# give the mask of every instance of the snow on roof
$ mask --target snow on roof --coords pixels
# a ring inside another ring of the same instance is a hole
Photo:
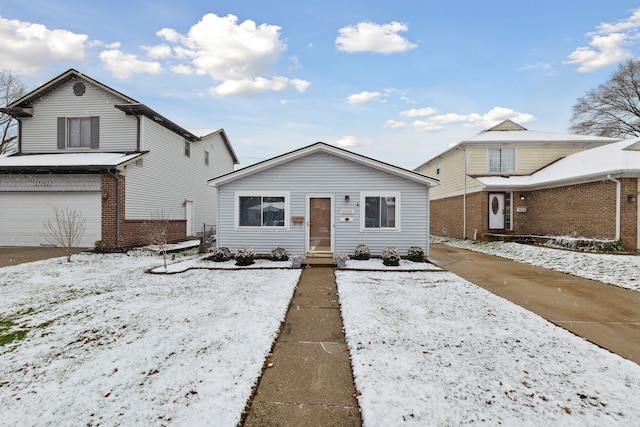
[[[530,175],[524,176],[513,176],[507,177],[497,176],[477,177],[476,180],[488,187],[543,187],[566,182],[586,182],[596,179],[604,179],[609,175],[613,177],[640,176],[640,151],[628,149],[640,142],[640,138],[629,140],[624,140],[590,149],[569,155]]]
[[[131,154],[102,152],[100,153],[75,153],[53,154],[19,155],[0,157],[0,168],[39,167],[85,167],[89,166],[104,167],[114,167],[134,159],[145,153],[135,153]]]

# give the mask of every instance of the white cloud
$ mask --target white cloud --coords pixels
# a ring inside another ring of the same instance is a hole
[[[332,144],[335,145],[339,147],[352,147],[358,145],[358,140],[353,136],[346,136],[340,139],[339,139]]]
[[[165,59],[171,57],[172,51],[170,47],[166,45],[162,44],[163,45],[149,46],[141,46],[147,53],[150,58],[157,59]]]
[[[362,104],[376,101],[381,95],[381,92],[373,92],[363,91],[363,92],[356,94],[351,95],[347,97],[347,102],[350,104]]]
[[[373,52],[387,54],[403,52],[416,48],[417,46],[401,36],[397,33],[408,31],[408,26],[402,23],[396,22],[381,25],[370,22],[361,22],[354,26],[350,25],[339,30],[339,35],[336,40],[336,46],[338,50],[344,51],[349,53],[360,52]]]
[[[0,63],[2,68],[29,75],[36,75],[52,62],[60,62],[79,61],[85,58],[85,47],[89,37],[83,34],[76,34],[69,31],[56,29],[52,30],[43,25],[22,21],[5,19],[0,16]]]
[[[437,113],[437,109],[430,107],[425,108],[415,109],[415,108],[401,112],[399,116],[410,118],[431,116]]]
[[[282,53],[286,50],[286,46],[279,38],[280,27],[266,24],[257,25],[251,19],[238,24],[237,16],[229,15],[221,17],[209,12],[197,24],[193,25],[186,35],[182,35],[172,29],[162,29],[156,33],[168,43],[178,44],[179,57],[190,59],[193,67],[208,75],[216,81],[253,79],[269,72],[271,68],[279,59]]]
[[[171,67],[171,69],[174,73],[184,75],[192,75],[195,73],[194,72],[193,68],[187,65],[183,64],[179,64]]]
[[[384,125],[384,127],[400,129],[401,128],[406,128],[410,125],[406,122],[402,121],[391,120],[387,120]]]
[[[220,84],[211,88],[210,93],[215,96],[244,95],[255,95],[267,92],[277,92],[285,90],[290,85],[300,92],[304,92],[311,83],[300,80],[290,80],[285,77],[277,76],[271,79],[259,77],[253,79],[227,80]]]
[[[290,84],[299,92],[302,93],[306,91],[311,84],[310,82],[304,80],[298,79],[291,79],[293,80],[289,80]]]
[[[457,124],[462,124],[466,127],[477,127],[488,128],[493,126],[504,120],[509,119],[517,123],[521,124],[534,121],[535,117],[530,114],[517,112],[511,109],[500,107],[495,107],[484,114],[475,113],[467,114],[448,113],[442,114],[434,114],[438,111],[433,108],[412,109],[400,113],[401,116],[409,118],[422,117],[426,118],[423,120],[416,120],[410,123],[403,121],[387,120],[384,127],[395,128],[405,128],[410,127],[419,132],[436,132],[444,129],[446,125]]]
[[[580,47],[573,51],[568,57],[566,64],[579,64],[578,71],[583,72],[591,72],[612,65],[622,62],[628,59],[633,58],[633,54],[628,50],[628,47],[637,44],[640,38],[638,31],[640,27],[640,8],[635,10],[630,18],[614,23],[602,23],[598,26],[596,31],[587,34],[591,39],[588,47]]]
[[[291,79],[280,76],[270,76],[271,71],[287,48],[284,42],[280,40],[280,26],[265,24],[258,25],[250,19],[240,23],[235,15],[220,16],[210,13],[203,16],[201,20],[190,28],[187,34],[181,34],[174,29],[164,28],[155,33],[172,47],[173,55],[183,63],[172,67],[173,72],[184,74],[207,75],[217,83],[208,91],[214,96],[244,95],[253,95],[261,93],[282,91],[290,87],[300,92],[305,92],[311,83],[300,79]],[[289,72],[302,68],[297,56],[290,56]]]
[[[444,129],[444,127],[435,123],[427,121],[417,120],[412,123],[412,126],[416,131],[421,132],[434,132],[439,131]]]
[[[134,55],[124,53],[118,50],[106,50],[101,52],[100,57],[107,69],[118,79],[128,79],[134,74],[143,74],[158,75],[163,71],[162,66],[157,62],[140,60]]]

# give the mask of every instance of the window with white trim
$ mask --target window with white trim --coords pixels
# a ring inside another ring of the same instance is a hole
[[[400,206],[400,193],[361,193],[361,204],[360,208],[361,214],[361,230],[399,230]]]
[[[185,140],[184,143],[184,154],[186,157],[190,157],[190,152],[191,146],[189,141]]]
[[[267,193],[253,192],[238,192],[236,195],[236,209],[235,216],[236,228],[286,229],[289,225],[289,193],[275,193],[271,192]]]
[[[502,147],[500,148],[488,148],[489,164],[489,173],[500,173],[515,172],[515,147]]]
[[[208,151],[204,151],[204,164],[207,166],[209,166],[209,153]]]

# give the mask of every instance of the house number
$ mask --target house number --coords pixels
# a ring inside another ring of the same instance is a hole
[[[52,185],[52,181],[35,181],[34,183],[34,187],[49,187]]]

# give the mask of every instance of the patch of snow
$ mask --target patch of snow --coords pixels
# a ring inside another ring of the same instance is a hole
[[[571,251],[510,242],[489,242],[446,238],[436,240],[444,244],[530,264],[588,279],[617,286],[636,291],[640,291],[640,256],[628,255],[621,255],[599,254]]]
[[[526,310],[464,280],[449,272],[417,272],[413,273],[336,271],[336,275],[346,336],[350,350],[356,387],[364,425],[368,427],[398,425],[416,426],[433,425],[556,425],[571,426],[634,425],[640,417],[640,366],[586,341]]]
[[[301,270],[223,271],[193,270],[177,275],[151,275],[143,272],[162,263],[161,257],[140,251],[133,254],[77,254],[70,263],[61,258],[0,268],[0,320],[12,322],[17,328],[29,330],[25,338],[0,347],[0,411],[3,425],[205,425],[236,426],[279,330]]]
[[[424,262],[422,263],[401,259],[399,266],[384,266],[382,258],[371,258],[368,260],[356,260],[350,259],[346,261],[346,265],[342,270],[363,270],[386,271],[440,271],[441,268],[428,262]]]

